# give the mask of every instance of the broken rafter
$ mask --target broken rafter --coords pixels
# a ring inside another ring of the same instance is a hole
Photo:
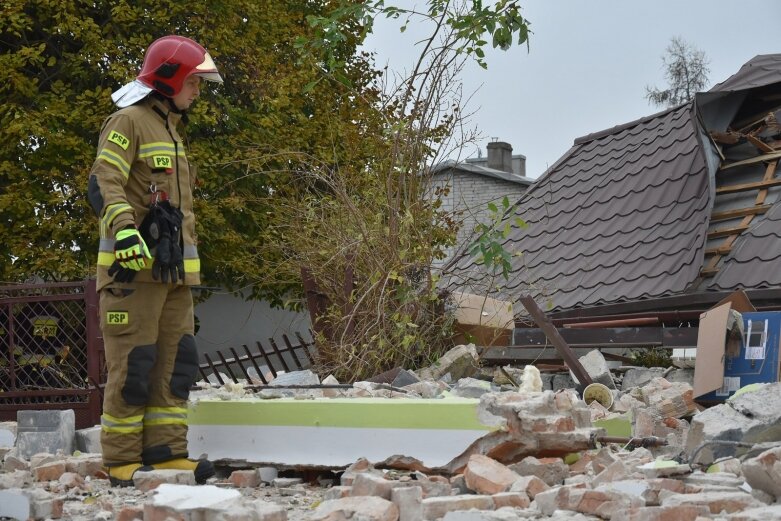
[[[726,165],[722,165],[720,169],[721,171],[735,167],[753,164],[761,162],[771,161],[775,159],[781,158],[781,151],[775,151],[773,152],[757,156],[756,157],[743,160],[732,163]]]

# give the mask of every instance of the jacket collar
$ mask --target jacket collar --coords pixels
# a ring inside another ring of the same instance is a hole
[[[167,98],[162,98],[151,94],[147,99],[150,107],[163,119],[167,119],[170,125],[176,127],[183,118],[184,113],[172,110],[171,103]]]

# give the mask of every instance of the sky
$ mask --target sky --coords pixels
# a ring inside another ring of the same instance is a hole
[[[488,70],[470,63],[463,72],[464,93],[474,93],[465,112],[474,112],[469,123],[483,135],[478,143],[484,157],[486,144],[497,139],[512,144],[514,154],[526,155],[527,177],[537,178],[570,148],[576,138],[655,113],[662,109],[645,100],[646,86],[666,88],[662,58],[672,37],[679,36],[707,55],[710,71],[708,88],[726,79],[755,55],[781,53],[781,0],[657,0],[653,1],[619,0],[521,0],[522,14],[531,24],[530,47],[514,46],[510,51],[490,50],[487,54]],[[402,73],[410,69],[416,53],[414,34],[424,34],[421,28],[412,26],[403,34],[399,33],[399,22],[379,20],[364,47],[376,53],[377,64]],[[460,157],[477,157],[477,145],[470,145]],[[410,0],[400,0],[396,5],[412,4]]]

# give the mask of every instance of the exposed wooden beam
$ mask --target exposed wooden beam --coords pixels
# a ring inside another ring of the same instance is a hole
[[[755,182],[722,187],[716,189],[716,195],[731,193],[735,193],[768,188],[781,185],[781,179],[772,179],[770,180],[766,180]]]
[[[771,205],[758,205],[752,207],[730,210],[719,212],[714,212],[711,216],[711,222],[714,222],[728,220],[749,215],[757,215],[766,213],[771,207]]]
[[[701,269],[700,274],[701,277],[707,278],[715,276],[719,271],[719,267],[709,268],[706,267]]]
[[[757,137],[750,135],[745,136],[749,142],[756,146],[759,150],[768,154],[772,153],[776,151],[773,147],[762,141]]]
[[[706,249],[704,254],[707,256],[716,255],[725,256],[731,252],[731,246],[728,247],[720,246],[719,247]]]
[[[748,229],[748,225],[743,225],[739,226],[734,227],[717,229],[707,233],[707,238],[711,239],[733,235],[738,235],[747,229]]]
[[[720,168],[721,171],[735,167],[740,166],[748,165],[757,163],[769,161],[776,159],[781,158],[781,151],[776,151],[769,153],[765,154],[744,160],[731,163],[726,165],[722,164]]]
[[[561,335],[571,348],[590,347],[629,347],[645,345],[652,345],[672,347],[686,347],[697,346],[697,327],[685,327],[681,328],[636,326],[638,327],[613,327],[580,329],[570,328],[558,329]],[[536,328],[515,328],[513,342],[514,346],[529,346],[542,347],[550,344],[543,330]]]

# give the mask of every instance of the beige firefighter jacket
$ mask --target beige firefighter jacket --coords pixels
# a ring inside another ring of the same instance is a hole
[[[153,201],[168,199],[174,207],[179,207],[183,214],[182,239],[186,286],[200,284],[200,263],[197,250],[192,192],[195,182],[195,170],[186,157],[184,144],[176,129],[181,120],[181,114],[172,111],[167,101],[152,95],[142,101],[113,113],[104,123],[99,140],[97,157],[90,172],[89,199],[100,219],[100,242],[97,266],[97,290],[113,282],[107,271],[114,261],[114,238],[116,233],[129,225],[139,227],[146,216]],[[152,276],[151,261],[136,276],[133,282],[155,282]]]

